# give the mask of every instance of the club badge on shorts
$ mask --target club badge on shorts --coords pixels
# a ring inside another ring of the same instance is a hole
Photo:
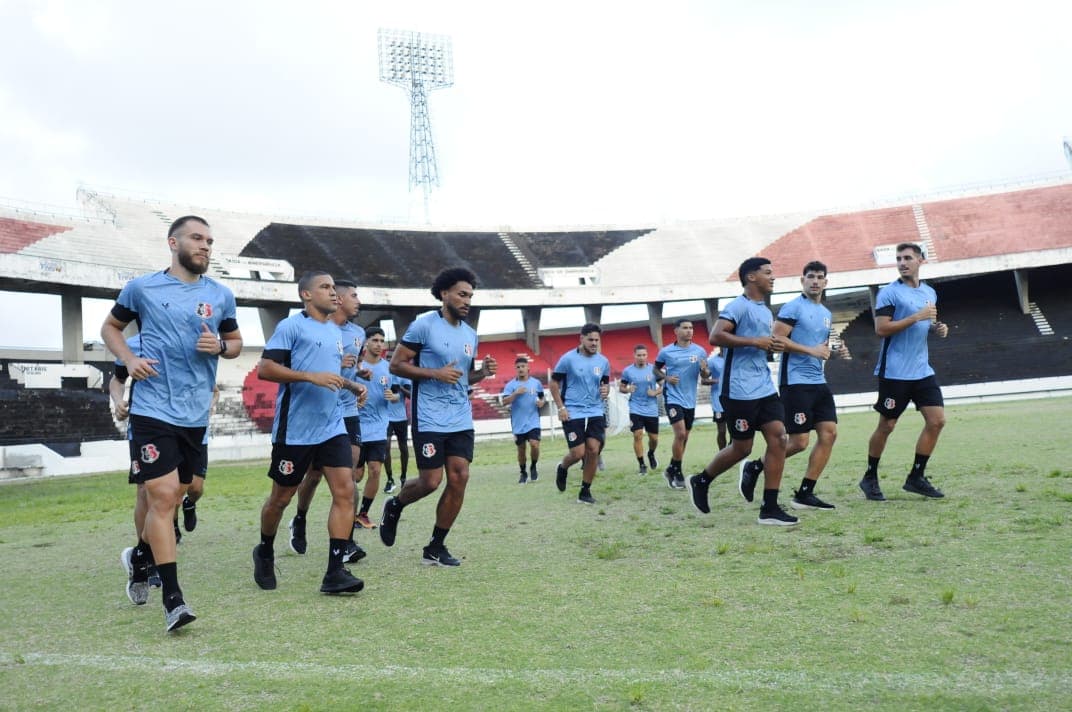
[[[287,460],[281,460],[278,466],[278,470],[281,474],[286,475],[290,475],[294,473],[295,467],[293,461]]]
[[[735,420],[734,426],[737,432],[746,432],[749,428],[749,424],[747,420],[742,418]]]
[[[160,457],[160,453],[157,447],[154,444],[150,443],[140,447],[141,457],[141,461],[147,464],[151,464],[157,461]]]
[[[423,456],[426,458],[430,458],[434,457],[437,451],[435,445],[432,443],[424,443],[421,450]]]
[[[803,425],[807,419],[806,414],[802,412],[794,413],[793,419],[794,423],[798,425]]]

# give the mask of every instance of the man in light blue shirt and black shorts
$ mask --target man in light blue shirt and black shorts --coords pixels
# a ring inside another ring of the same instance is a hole
[[[658,467],[656,452],[659,430],[658,396],[663,393],[661,377],[647,361],[648,351],[644,344],[637,344],[634,348],[634,363],[625,368],[619,381],[619,391],[629,396],[630,429],[633,435],[633,450],[638,463],[638,474],[647,475],[649,463],[652,470]],[[648,437],[647,464],[644,458],[643,437],[646,431]]]

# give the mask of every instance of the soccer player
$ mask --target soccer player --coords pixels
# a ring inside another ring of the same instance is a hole
[[[545,403],[545,395],[543,387],[539,380],[530,376],[530,363],[526,356],[518,356],[515,360],[515,370],[516,376],[505,385],[502,392],[502,404],[510,406],[512,431],[517,449],[517,456],[520,472],[518,483],[523,484],[530,478],[534,483],[538,478],[537,462],[539,458],[541,435],[540,416],[539,411]],[[526,441],[528,445],[531,465],[526,469]]]
[[[948,326],[937,320],[937,297],[933,288],[919,280],[920,268],[924,260],[921,248],[916,243],[901,243],[896,248],[897,268],[901,276],[879,291],[875,308],[875,331],[883,339],[875,374],[879,379],[878,396],[874,408],[879,414],[878,424],[869,441],[867,469],[859,485],[868,500],[885,501],[878,480],[878,465],[888,439],[909,402],[914,402],[924,420],[924,427],[917,440],[914,462],[903,486],[903,490],[932,498],[941,498],[945,495],[930,483],[924,472],[945,423],[943,395],[929,361],[928,336],[932,331],[941,338],[948,336]]]
[[[730,444],[718,452],[705,469],[687,480],[694,505],[701,513],[709,513],[708,492],[710,483],[718,476],[746,458],[751,452],[756,431],[762,432],[767,447],[763,459],[764,488],[758,523],[766,525],[792,526],[798,523],[797,518],[784,511],[777,502],[785,458],[786,442],[783,407],[775,389],[767,363],[767,352],[782,352],[784,340],[772,334],[773,316],[765,300],[773,291],[775,282],[770,261],[762,257],[752,257],[741,263],[738,274],[745,291],[720,312],[709,341],[726,349],[726,364],[722,380],[721,402],[730,426]],[[752,476],[743,467],[738,489],[747,502],[752,502],[758,475]]]
[[[462,506],[473,455],[474,435],[469,386],[495,374],[498,363],[491,357],[484,358],[481,369],[475,368],[478,340],[475,330],[465,322],[476,285],[476,277],[469,269],[457,267],[444,270],[434,279],[431,292],[443,304],[439,310],[421,315],[409,326],[393,354],[389,369],[393,374],[411,379],[413,383],[413,442],[419,477],[408,479],[398,494],[385,502],[379,529],[381,539],[386,546],[393,546],[402,508],[436,492],[445,474],[447,482],[438,503],[431,541],[423,549],[422,564],[457,567],[461,562],[448,551],[444,541]]]
[[[366,328],[365,357],[361,364],[361,370],[369,375],[361,381],[368,391],[367,399],[362,408],[360,417],[362,446],[354,477],[355,485],[363,480],[367,466],[368,476],[364,483],[363,497],[354,518],[354,528],[371,529],[375,527],[367,514],[378,492],[382,466],[387,454],[388,422],[388,408],[391,403],[400,400],[401,396],[391,389],[391,376],[388,362],[381,357],[385,348],[385,334],[381,327]]]
[[[320,591],[327,594],[356,593],[365,585],[344,567],[343,557],[352,528],[354,511],[353,455],[337,391],[345,387],[357,395],[363,390],[360,385],[343,377],[340,372],[344,355],[342,332],[329,317],[339,308],[332,275],[322,271],[310,271],[301,277],[297,286],[304,310],[281,321],[266,344],[258,365],[258,377],[279,384],[272,434],[271,462],[267,474],[272,481],[271,491],[260,511],[260,542],[253,550],[254,580],[261,589],[271,590],[277,587],[274,563],[274,541],[283,513],[309,469],[319,470],[327,481],[332,497],[328,520],[329,556]]]
[[[353,381],[362,375],[359,371],[359,363],[366,336],[365,330],[354,322],[360,311],[361,302],[358,297],[356,285],[351,281],[340,280],[335,283],[337,308],[328,318],[340,329],[343,352],[340,374],[346,381]],[[313,468],[306,472],[297,492],[297,510],[289,525],[290,534],[289,543],[291,550],[300,555],[307,552],[306,517],[316,490],[322,478],[321,470]],[[363,385],[357,394],[347,388],[338,388],[338,395],[352,455],[353,467],[358,463],[361,451],[361,432],[359,419],[360,405],[366,396],[366,391]],[[343,559],[344,563],[356,562],[365,556],[365,552],[350,538]]]
[[[707,361],[709,376],[701,380],[701,384],[710,386],[710,397],[713,416],[713,421],[716,425],[717,430],[716,441],[719,449],[725,448],[727,444],[727,430],[725,416],[720,399],[721,381],[725,366],[725,360],[720,348],[716,346],[712,349]]]
[[[652,469],[657,468],[658,464],[655,452],[658,444],[659,420],[657,397],[664,391],[658,375],[651,364],[647,363],[648,352],[646,345],[638,344],[634,348],[634,362],[623,370],[619,383],[619,392],[629,395],[629,407],[630,427],[633,437],[633,450],[638,463],[638,474],[647,475],[649,463]],[[643,438],[645,431],[648,437],[647,464],[644,458]]]
[[[590,491],[598,465],[599,455],[605,439],[605,419],[604,400],[609,396],[610,364],[607,358],[600,353],[601,329],[597,324],[587,323],[581,328],[579,346],[563,355],[554,368],[550,388],[566,436],[568,451],[556,470],[556,487],[565,492],[569,466],[582,460],[582,482],[577,502],[589,504],[597,503]]]
[[[412,398],[412,384],[410,380],[391,374],[391,390],[399,395],[398,399],[389,403],[388,408],[389,421],[387,439],[387,455],[384,461],[384,470],[387,476],[384,493],[389,494],[394,492],[396,487],[392,470],[392,437],[397,441],[400,459],[400,482],[403,486],[407,478],[409,459],[409,449],[408,440],[409,420],[406,408],[406,399]]]
[[[686,486],[681,468],[681,464],[694,421],[697,389],[699,379],[709,376],[706,351],[698,345],[692,343],[694,329],[693,321],[683,318],[675,321],[675,342],[661,349],[655,358],[655,369],[657,374],[665,383],[664,389],[665,407],[674,435],[670,464],[664,474],[670,488],[684,490]]]
[[[811,430],[816,430],[817,441],[809,457],[807,467],[799,489],[795,491],[790,503],[793,508],[827,510],[836,508],[817,497],[814,488],[828,461],[837,435],[837,415],[833,395],[825,379],[824,367],[831,354],[829,340],[832,318],[830,310],[821,303],[827,284],[827,266],[820,261],[811,261],[804,266],[801,280],[802,294],[781,306],[774,327],[774,335],[782,340],[783,350],[780,366],[780,394],[786,417],[785,423],[789,439],[786,454],[786,459],[807,449]],[[762,462],[756,461],[753,465],[762,470]]]
[[[197,618],[185,601],[178,580],[172,516],[201,459],[219,358],[237,358],[242,347],[233,292],[207,276],[214,238],[206,220],[196,216],[182,216],[170,225],[167,240],[172,259],[169,268],[133,279],[124,286],[101,328],[102,340],[124,365],[131,379],[130,412],[131,443],[138,457],[132,464],[135,480],[144,486],[146,513],[138,545],[122,556],[128,572],[128,588],[147,585],[149,563],[155,561],[161,579],[166,632],[174,631]],[[139,323],[140,347],[135,354],[128,346],[122,332],[135,319]]]

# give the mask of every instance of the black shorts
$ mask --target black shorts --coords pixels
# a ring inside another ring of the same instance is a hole
[[[208,461],[208,450],[207,443],[204,443],[203,445],[201,458],[194,470],[194,476],[200,477],[203,479],[207,477]]]
[[[724,399],[723,403],[725,407],[724,413],[731,438],[737,440],[746,440],[753,439],[756,431],[761,429],[763,425],[773,421],[784,422],[784,410],[782,403],[777,394],[773,394],[759,399],[749,400]]]
[[[205,427],[192,428],[173,425],[147,416],[131,415],[131,479],[137,484],[166,475],[177,469],[180,482],[189,485],[203,458]]]
[[[930,406],[945,407],[941,389],[934,375],[922,379],[912,380],[879,379],[879,387],[877,400],[873,408],[882,416],[889,419],[898,419],[910,402],[915,403],[917,409]]]
[[[636,431],[643,430],[650,434],[657,434],[659,431],[659,420],[658,416],[646,416],[633,413],[630,413],[630,431],[635,433]]]
[[[669,422],[672,424],[683,420],[687,431],[692,429],[695,416],[695,408],[686,408],[677,404],[671,403],[666,403],[665,406]]]
[[[369,462],[377,462],[382,463],[386,460],[387,454],[387,440],[366,442],[362,444],[360,456],[357,463],[357,467],[362,467]]]
[[[473,462],[474,444],[474,430],[467,430],[450,433],[417,431],[412,434],[416,461],[418,470],[430,470],[442,468],[445,464],[447,457],[462,457],[469,462]]]
[[[571,419],[562,424],[566,436],[568,449],[583,446],[587,439],[597,439],[601,444],[605,442],[605,419],[602,415],[594,417]]]
[[[387,439],[389,442],[392,436],[401,443],[406,441],[409,422],[406,420],[400,420],[398,421],[390,421],[389,423],[387,435]]]
[[[347,416],[343,418],[346,429],[349,443],[354,446],[362,446],[362,441],[361,436],[360,421],[358,416]]]
[[[522,445],[526,442],[531,441],[540,441],[542,436],[541,429],[539,428],[534,428],[526,433],[518,434],[514,434],[514,439],[515,445]]]
[[[815,429],[816,425],[823,422],[837,422],[837,415],[833,394],[827,384],[796,384],[783,386],[780,395],[785,412],[787,433],[792,434],[805,433]]]
[[[267,475],[282,487],[297,487],[301,482],[305,474],[310,468],[322,470],[324,468],[352,468],[353,464],[349,435],[339,434],[319,444],[309,445],[297,445],[273,444],[270,466]]]

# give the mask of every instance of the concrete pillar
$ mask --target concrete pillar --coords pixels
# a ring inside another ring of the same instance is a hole
[[[542,310],[540,307],[527,307],[521,309],[523,322],[524,336],[526,344],[533,353],[538,355],[540,351],[539,329]]]
[[[480,316],[482,309],[481,307],[472,307],[471,305],[469,313],[466,319],[467,323],[475,330],[477,330]]]
[[[871,314],[873,322],[875,319],[875,312],[877,301],[877,297],[880,287],[876,285],[870,285],[868,288]]]
[[[264,339],[266,343],[271,337],[279,323],[289,315],[291,308],[287,305],[274,305],[269,307],[259,307],[258,311],[262,328]]]
[[[719,301],[716,297],[715,299],[704,299],[705,319],[708,331],[709,334],[713,333],[719,312]]]
[[[84,345],[82,315],[82,302],[80,292],[65,290],[61,295],[62,346],[64,363],[84,363]]]
[[[1022,314],[1028,314],[1030,310],[1028,305],[1030,301],[1029,292],[1029,275],[1027,271],[1019,269],[1013,271],[1014,278],[1017,291],[1019,306]]]
[[[649,302],[647,305],[649,334],[652,341],[655,345],[657,350],[663,346],[662,333],[662,315],[664,303],[660,302]]]
[[[583,306],[585,322],[590,323],[600,324],[601,322],[602,305],[596,304]]]
[[[402,338],[409,326],[420,312],[426,311],[425,309],[407,308],[397,308],[392,311],[392,319],[397,341],[401,342]]]

